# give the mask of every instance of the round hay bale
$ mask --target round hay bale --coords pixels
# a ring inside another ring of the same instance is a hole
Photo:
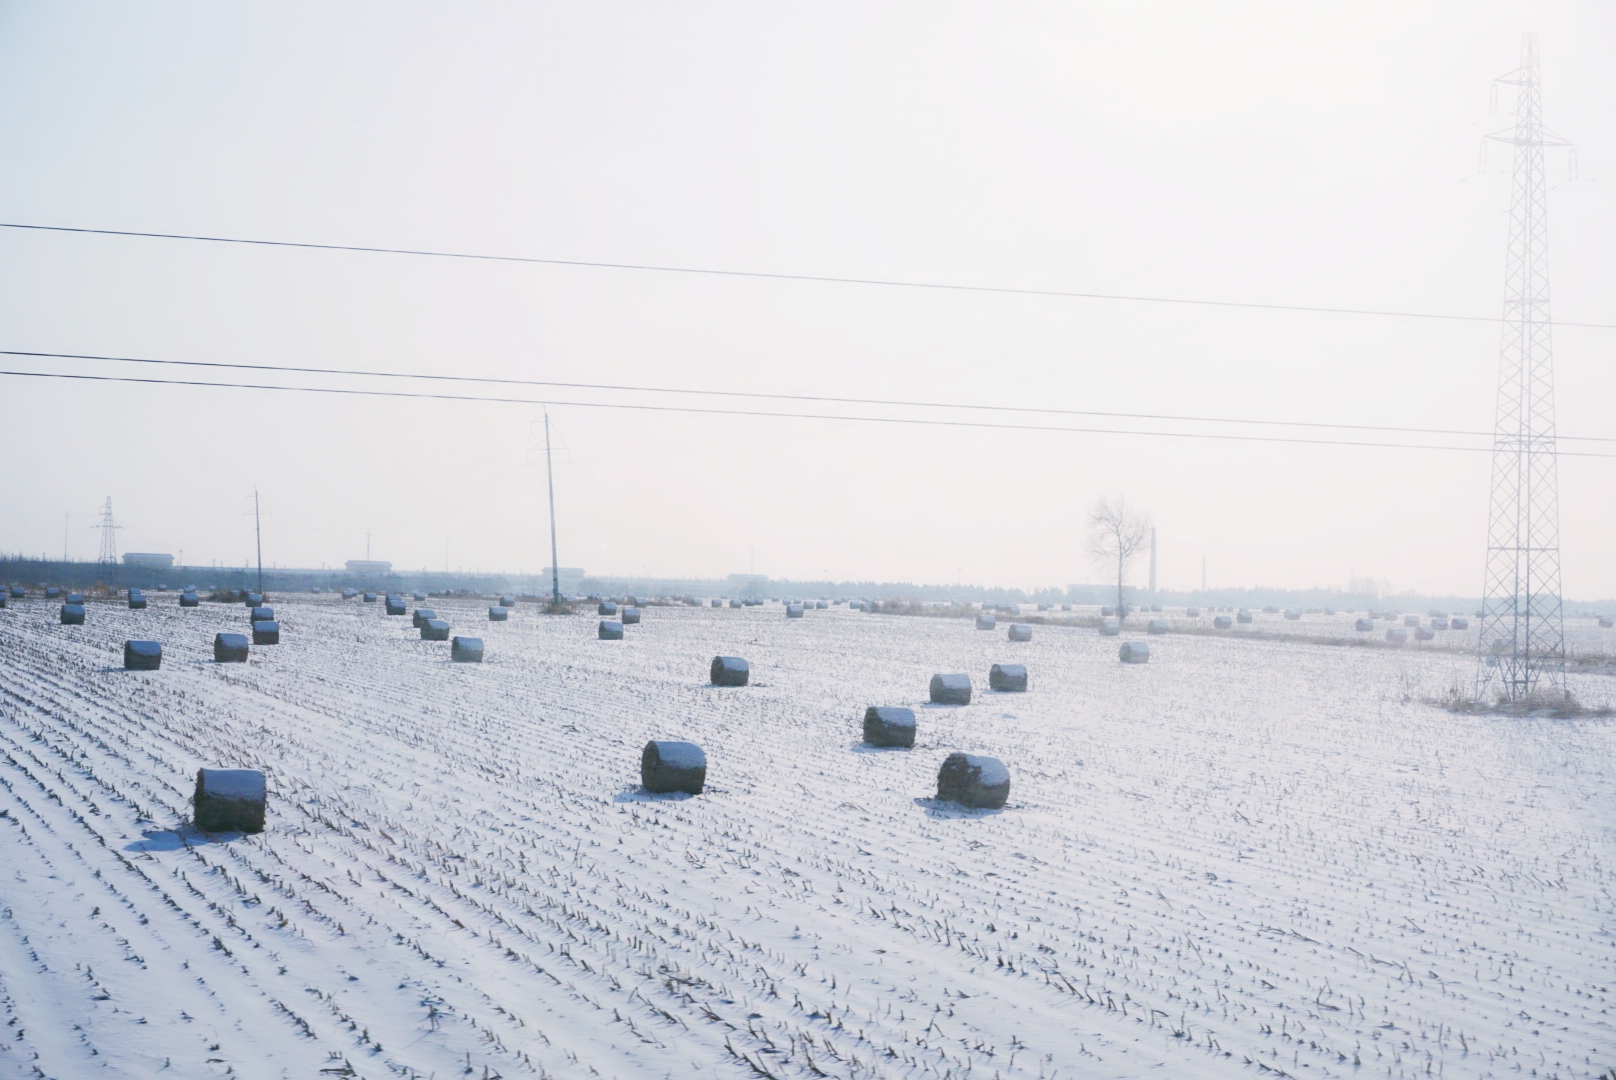
[[[125,670],[140,671],[153,671],[161,669],[162,650],[159,642],[146,640],[126,640],[124,647],[123,661]]]
[[[61,591],[58,587],[52,586],[48,586],[45,591],[46,598],[51,599],[60,597]]]
[[[385,614],[389,616],[404,616],[407,612],[407,605],[403,597],[389,594],[385,599]],[[370,598],[371,594],[367,594],[367,602]]]
[[[1468,618],[1461,616],[1455,616],[1450,621],[1451,628],[1455,630],[1467,630],[1469,625]],[[1601,623],[1601,625],[1609,625],[1608,621]]]
[[[488,609],[488,617],[489,621],[508,621],[509,610],[498,605],[492,606]]]
[[[1121,624],[1119,620],[1114,617],[1107,617],[1102,619],[1101,623],[1098,629],[1101,636],[1117,636],[1120,634]]]
[[[714,656],[710,669],[710,681],[713,685],[734,687],[745,686],[749,683],[749,664],[744,658],[730,656]]]
[[[1416,615],[1405,615],[1403,618],[1403,625],[1408,628],[1417,628],[1420,624],[1420,618]]]
[[[825,600],[819,600],[814,603],[815,610],[828,610],[829,604]]]
[[[1011,624],[1008,630],[1007,637],[1008,640],[1018,642],[1027,642],[1032,640],[1032,626],[1025,624]]]
[[[721,608],[725,602],[719,598],[714,598],[709,600],[709,606],[712,608]]]
[[[1188,618],[1199,618],[1201,613],[1199,608],[1193,607],[1187,607],[1185,613]]]
[[[1027,668],[1022,664],[996,664],[991,667],[989,675],[990,690],[1005,692],[1026,692],[1028,681]]]
[[[258,833],[264,830],[267,786],[264,773],[256,770],[228,770],[203,768],[198,771],[193,801],[195,827],[204,832],[231,832]]]
[[[622,640],[624,636],[624,624],[620,621],[603,619],[599,621],[597,635],[599,640]]]
[[[82,594],[75,592],[69,592],[64,599],[64,603],[82,605],[84,602]]]
[[[1437,618],[1432,618],[1430,622],[1430,630],[1437,631],[1448,630],[1450,626],[1450,622],[1448,618],[1439,617]]]
[[[1302,618],[1303,614],[1302,610],[1298,609],[1285,609],[1284,616],[1287,620],[1298,621]]]
[[[413,600],[417,602],[425,600],[426,598],[425,594],[421,592],[416,592],[412,594]]]
[[[213,649],[215,663],[247,663],[249,652],[249,640],[247,636],[239,633],[218,633],[215,638]]]
[[[1407,642],[1408,638],[1408,630],[1402,627],[1393,627],[1386,630],[1386,641],[1391,644],[1401,645]]]
[[[727,606],[731,609],[739,609],[743,607],[743,602],[738,599],[730,599]]]
[[[244,601],[244,606],[251,608],[257,607],[264,604],[264,599],[261,594],[254,592],[247,592]]]
[[[1236,613],[1236,621],[1242,624],[1249,624],[1253,622],[1254,617],[1250,610],[1242,609]]]
[[[85,625],[85,607],[81,604],[64,603],[59,610],[59,620],[62,625]]]
[[[250,622],[263,622],[275,620],[275,614],[273,608],[269,606],[260,605],[255,607],[251,610],[250,617]]]
[[[147,601],[141,589],[132,588],[128,590],[128,608],[132,610],[138,610],[147,608]]]
[[[1163,619],[1149,619],[1146,628],[1148,634],[1156,635],[1160,635],[1168,633],[1170,628],[1168,622]]]
[[[341,597],[345,600],[350,600],[355,598],[358,594],[356,590],[349,588],[345,588],[341,590]]]
[[[1354,627],[1355,631],[1360,632],[1368,632],[1374,630],[1374,624],[1372,619],[1368,618],[1359,618],[1355,620]]]
[[[652,740],[647,743],[642,751],[641,772],[642,786],[649,792],[659,794],[672,793],[701,794],[705,786],[706,764],[705,754],[697,744],[682,741]]]
[[[1415,635],[1418,641],[1426,641],[1433,640],[1435,636],[1435,630],[1429,627],[1422,626],[1415,628]]]
[[[504,594],[498,599],[499,606],[509,608],[516,606],[517,601],[515,596],[511,594]]]
[[[916,719],[912,709],[905,707],[887,707],[869,706],[865,713],[863,727],[864,741],[871,746],[913,748],[916,731]]]
[[[254,621],[252,625],[252,644],[257,645],[278,645],[280,641],[279,624],[274,621]]]
[[[374,603],[377,599],[377,594],[372,592],[364,592],[362,599],[364,603]],[[403,614],[403,612],[399,612],[399,614]]]
[[[932,675],[929,686],[930,701],[934,704],[959,705],[967,705],[971,702],[972,688],[968,674],[960,673],[947,674],[939,673]]]
[[[451,661],[458,662],[481,663],[484,656],[484,644],[482,638],[455,636],[451,643]]]
[[[938,773],[937,801],[954,802],[971,809],[1000,809],[1006,804],[1010,788],[1010,776],[1008,770],[998,758],[955,752],[946,758]]]
[[[804,618],[804,606],[800,603],[791,603],[786,606],[786,618]]]
[[[638,625],[641,621],[642,610],[637,607],[626,607],[621,610],[621,622],[625,625]]]
[[[1119,649],[1119,659],[1124,663],[1147,663],[1150,657],[1149,646],[1143,642],[1124,642]]]
[[[25,589],[21,586],[10,586],[10,596],[15,599],[23,599],[26,595]]]
[[[1232,628],[1233,622],[1229,615],[1216,615],[1213,620],[1213,625],[1216,630],[1227,630]]]
[[[993,614],[983,613],[976,616],[975,623],[976,630],[992,630],[996,628],[996,618]]]
[[[413,626],[418,629],[431,619],[437,618],[437,614],[434,609],[417,608],[413,613],[412,618]]]
[[[420,629],[420,639],[430,641],[447,641],[449,637],[450,625],[447,621],[439,618],[434,618],[423,622]]]
[[[1116,613],[1114,608],[1110,606],[1102,606],[1100,612],[1102,618],[1110,617],[1114,617]]]
[[[600,616],[614,616],[618,614],[618,606],[615,602],[602,600],[597,607],[597,614]]]

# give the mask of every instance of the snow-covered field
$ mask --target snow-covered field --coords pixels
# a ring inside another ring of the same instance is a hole
[[[487,641],[487,662],[462,666],[378,604],[275,595],[285,645],[255,648],[247,666],[211,663],[213,633],[247,628],[246,609],[151,594],[147,611],[92,603],[86,627],[57,626],[54,602],[13,600],[0,623],[0,1075],[57,1077],[845,1077],[1598,1076],[1615,1064],[1616,721],[1459,717],[1420,702],[1472,677],[1473,660],[1458,654],[1175,635],[1151,638],[1151,663],[1128,667],[1094,630],[1040,626],[1026,645],[960,621],[819,610],[789,621],[780,609],[651,608],[622,642],[596,641],[594,617],[547,618],[525,604],[503,625],[486,622],[486,602],[427,601],[456,627]],[[208,837],[186,830],[194,772],[200,765],[262,767],[271,779],[268,830],[256,838]],[[938,765],[955,748],[1000,756],[1014,778],[1005,810],[969,813],[930,801]],[[699,797],[650,797],[637,789],[639,748],[651,737],[698,741],[707,751],[709,790]],[[913,752],[862,749],[858,722],[868,704],[914,704],[921,724]],[[931,673],[970,672],[978,695],[967,708],[922,705]],[[730,690],[705,685],[714,653],[747,656],[754,683]],[[131,636],[164,642],[161,672],[124,673],[120,646]],[[1028,664],[1028,694],[987,694],[987,667],[1005,659]],[[1584,704],[1616,701],[1616,679],[1573,677]]]

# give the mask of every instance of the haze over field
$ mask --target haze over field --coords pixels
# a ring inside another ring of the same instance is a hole
[[[1510,89],[1489,114],[1491,80],[1515,67],[1522,29],[1541,33],[1547,123],[1577,146],[1579,169],[1551,154],[1552,284],[1558,318],[1611,323],[1616,13],[1607,3],[1447,3],[1290,4],[701,6],[369,6],[5,5],[0,16],[0,221],[538,256],[543,258],[1494,316],[1502,298],[1508,146],[1481,160],[1482,135],[1509,126]],[[0,349],[1255,419],[1491,430],[1498,342],[1494,323],[1294,313],[219,245],[0,229]],[[933,581],[1035,586],[1093,579],[1078,536],[1095,495],[1122,490],[1156,516],[1164,588],[1227,585],[1314,586],[1365,574],[1432,594],[1474,595],[1481,585],[1488,454],[853,423],[554,406],[562,563],[597,572]],[[264,493],[266,562],[319,566],[373,553],[402,567],[537,570],[549,562],[536,405],[496,405],[1,378],[0,551],[62,552],[94,558],[93,510],[112,494],[126,550],[182,551],[188,564],[251,560],[250,490]],[[1565,585],[1572,598],[1616,595],[1610,460],[1561,458]],[[1616,330],[1556,329],[1560,432],[1608,437]],[[390,388],[602,402],[918,417],[916,408],[720,400],[573,389],[397,385]],[[377,380],[6,357],[5,369],[357,387]],[[994,414],[1007,423],[1342,438],[1338,431]],[[1387,441],[1485,445],[1485,437],[1370,435]]]

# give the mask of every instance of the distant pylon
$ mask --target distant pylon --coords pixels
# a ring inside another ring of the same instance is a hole
[[[1478,701],[1492,693],[1516,702],[1540,690],[1564,694],[1564,646],[1558,528],[1557,465],[1547,258],[1545,146],[1566,144],[1543,128],[1536,34],[1523,34],[1520,69],[1497,81],[1518,87],[1515,128],[1489,137],[1514,146],[1512,193],[1492,471],[1492,481],[1476,692]]]
[[[100,549],[97,562],[100,564],[117,565],[118,559],[115,536],[115,531],[122,527],[115,523],[110,496],[107,496],[97,526],[101,532]]]

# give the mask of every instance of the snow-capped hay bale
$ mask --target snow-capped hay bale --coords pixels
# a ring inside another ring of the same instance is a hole
[[[714,656],[710,669],[710,681],[713,685],[735,687],[748,685],[750,671],[748,662],[744,658],[729,656]]]
[[[1408,638],[1408,630],[1402,627],[1393,627],[1386,630],[1386,641],[1391,644],[1401,645],[1407,642]]]
[[[804,618],[804,606],[800,603],[791,603],[786,606],[785,614],[787,618]]]
[[[247,636],[239,633],[217,633],[214,642],[214,659],[216,663],[245,663],[248,659],[250,642]]]
[[[680,741],[652,740],[647,743],[642,751],[641,770],[642,786],[649,792],[659,794],[674,793],[701,794],[705,786],[706,760],[703,750],[694,743]]]
[[[64,599],[64,603],[69,604],[83,605],[84,602],[82,594],[75,592],[69,592]]]
[[[1168,622],[1163,619],[1149,619],[1146,628],[1148,634],[1156,635],[1160,635],[1168,633],[1170,629]]]
[[[712,598],[709,602],[709,607],[714,608],[720,608],[724,606],[724,601],[719,598]]]
[[[621,612],[621,622],[625,625],[636,625],[641,622],[642,610],[637,607],[624,607]]]
[[[516,606],[517,601],[515,596],[511,594],[503,594],[499,599],[499,605],[506,608],[510,608]]]
[[[127,604],[129,609],[134,610],[146,609],[147,605],[147,601],[142,591],[143,590],[131,588],[128,592]]]
[[[1005,692],[1026,692],[1028,681],[1027,668],[1022,664],[996,664],[991,667],[989,675],[990,690]]]
[[[427,621],[438,617],[434,609],[417,608],[413,613],[412,620],[413,626],[418,629]]]
[[[620,621],[603,619],[599,621],[597,635],[599,640],[622,640],[624,636],[624,624]]]
[[[1358,618],[1353,625],[1356,632],[1371,632],[1374,628],[1374,623],[1372,619],[1368,618]]]
[[[1435,631],[1429,627],[1421,626],[1415,629],[1416,640],[1425,641],[1433,640],[1435,636]]]
[[[1249,610],[1242,609],[1236,613],[1236,621],[1242,624],[1249,624],[1253,622],[1254,617]]]
[[[1430,622],[1430,629],[1437,631],[1448,630],[1450,626],[1450,620],[1447,618],[1432,618]]]
[[[253,621],[252,626],[252,644],[257,645],[278,645],[280,641],[280,630],[278,622],[272,621]]]
[[[1193,607],[1187,607],[1185,613],[1188,618],[1199,618],[1201,613],[1199,608]]]
[[[1148,644],[1142,642],[1124,642],[1119,649],[1119,659],[1124,663],[1143,663],[1148,662],[1150,655]]]
[[[412,594],[413,600],[417,602],[422,601],[427,598],[423,592],[416,592]]]
[[[597,607],[597,614],[601,616],[614,616],[618,614],[618,605],[612,601],[600,601]]]
[[[488,609],[488,618],[490,622],[499,621],[508,621],[509,610],[498,605],[492,606]]]
[[[997,758],[956,752],[947,757],[939,770],[937,794],[937,801],[954,802],[971,809],[1000,809],[1006,804],[1010,788],[1009,770]]]
[[[26,595],[25,589],[21,586],[10,586],[9,592],[12,599],[23,599]]]
[[[455,636],[451,643],[451,662],[462,662],[481,663],[484,655],[484,646],[483,639],[473,637]]]
[[[389,616],[404,616],[407,612],[407,604],[403,597],[389,594],[384,600],[385,614]]]
[[[885,707],[871,706],[866,709],[863,727],[864,741],[871,746],[913,748],[916,732],[916,722],[913,710],[906,707]]]
[[[348,600],[354,599],[358,595],[357,590],[349,588],[345,588],[341,590],[341,599]]]
[[[275,621],[275,614],[272,607],[265,605],[261,605],[253,608],[250,615],[250,622],[255,622]]]
[[[815,601],[814,606],[816,610],[828,610],[829,605],[825,600]]]
[[[361,600],[365,603],[374,603],[377,599],[377,594],[373,592],[365,592]],[[402,611],[397,614],[403,614]]]
[[[264,601],[262,594],[254,592],[247,592],[244,598],[244,606],[251,608],[263,605]]]
[[[51,599],[60,597],[61,591],[58,587],[52,586],[48,586],[45,591],[46,598]]]
[[[1098,629],[1101,636],[1117,636],[1120,634],[1121,626],[1120,620],[1113,617],[1102,618],[1101,624]]]
[[[1287,620],[1298,621],[1302,618],[1304,612],[1300,609],[1285,609],[1284,616]]]
[[[739,599],[730,599],[727,606],[731,609],[739,609],[743,607],[743,602]]]
[[[1606,616],[1598,617],[1598,626],[1601,628],[1613,628],[1613,621],[1612,617]]]
[[[1450,619],[1450,627],[1454,630],[1467,630],[1469,625],[1468,618],[1461,616],[1456,616]],[[1600,625],[1608,625],[1608,622]]]
[[[62,604],[59,610],[59,620],[62,625],[85,625],[85,607],[81,604]]]
[[[125,670],[140,671],[154,671],[160,669],[162,654],[160,642],[145,640],[126,640],[124,647],[123,661]]]
[[[929,688],[930,701],[934,704],[959,705],[969,705],[972,694],[972,687],[968,674],[960,673],[938,673],[931,677]]]
[[[1410,628],[1417,628],[1420,624],[1420,620],[1418,616],[1414,615],[1406,615],[1403,619],[1403,626]]]
[[[1215,629],[1222,630],[1232,629],[1233,623],[1231,617],[1227,615],[1216,615],[1213,620],[1213,625]]]
[[[439,618],[435,618],[423,622],[420,631],[420,639],[428,641],[447,641],[449,637],[450,625],[447,621]]]
[[[194,608],[199,607],[200,602],[199,597],[196,593],[187,592],[181,594],[179,601],[180,608]]]
[[[1032,640],[1032,627],[1027,624],[1013,624],[1008,628],[1007,639],[1011,641],[1022,642],[1027,642]]]
[[[975,623],[975,628],[979,630],[992,630],[996,628],[996,618],[993,614],[983,613],[976,616]]]
[[[193,802],[195,827],[204,832],[229,832],[260,833],[264,828],[266,793],[265,774],[256,770],[228,770],[203,768],[198,771]]]

